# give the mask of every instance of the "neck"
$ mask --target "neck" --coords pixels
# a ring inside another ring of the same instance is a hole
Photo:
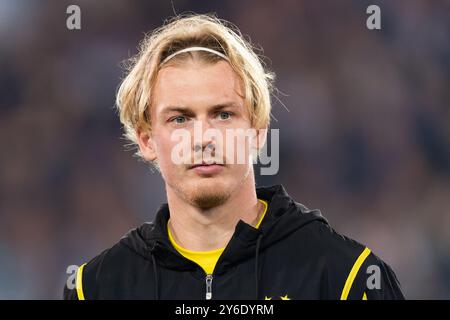
[[[255,227],[264,210],[264,205],[257,198],[253,173],[249,175],[242,186],[235,189],[226,202],[219,206],[207,209],[207,210],[194,206],[181,197],[173,190],[167,186],[167,194],[170,213],[169,228],[176,243],[186,249],[194,251],[208,251],[226,247],[233,234],[237,223],[241,220]]]

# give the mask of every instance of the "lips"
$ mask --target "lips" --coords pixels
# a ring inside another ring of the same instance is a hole
[[[224,166],[224,165],[219,163],[213,162],[210,163],[208,162],[203,161],[203,162],[199,164],[195,164],[189,167],[189,169],[191,169],[199,167],[217,166]]]
[[[190,170],[194,171],[197,174],[201,176],[212,176],[219,173],[223,170],[224,166],[224,165],[216,163],[207,163],[203,162],[200,164],[196,164],[190,167]]]

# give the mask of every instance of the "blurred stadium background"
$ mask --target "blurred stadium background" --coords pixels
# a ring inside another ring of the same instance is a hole
[[[337,230],[367,245],[393,267],[408,299],[450,299],[450,2],[418,0],[404,1],[223,1],[173,0],[176,12],[214,13],[234,23],[258,46],[262,46],[277,76],[278,96],[290,111],[274,100],[272,128],[280,128],[280,169],[278,175],[258,177],[258,185],[282,183],[290,194],[308,207],[320,209]],[[130,229],[153,218],[156,209],[165,199],[161,177],[124,150],[120,126],[114,107],[115,92],[122,74],[120,62],[135,53],[137,44],[145,32],[161,25],[173,12],[171,1],[103,0],[87,1],[58,1],[0,0],[0,299],[60,299],[67,276],[66,266],[85,262],[115,242]],[[371,31],[366,28],[366,9],[371,3],[381,6],[382,31]],[[69,31],[66,27],[66,7],[74,3],[81,7],[81,31]]]

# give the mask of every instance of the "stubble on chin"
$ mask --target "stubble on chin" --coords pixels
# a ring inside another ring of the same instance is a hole
[[[193,183],[184,184],[184,183],[177,184],[172,186],[180,196],[193,206],[197,207],[203,210],[207,210],[224,204],[243,183],[251,172],[249,169],[240,178],[237,185],[229,186],[223,181],[213,179],[210,181],[197,181]],[[203,179],[209,179],[208,177]]]
[[[223,204],[230,198],[232,191],[227,189],[225,186],[218,184],[210,185],[209,183],[204,185],[200,185],[193,187],[188,191],[186,195],[186,200],[194,206],[204,210],[210,209],[219,206]]]

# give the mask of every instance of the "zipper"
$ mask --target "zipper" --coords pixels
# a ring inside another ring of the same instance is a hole
[[[212,287],[213,275],[211,274],[207,274],[205,279],[206,283],[206,300],[211,300],[212,298]]]

